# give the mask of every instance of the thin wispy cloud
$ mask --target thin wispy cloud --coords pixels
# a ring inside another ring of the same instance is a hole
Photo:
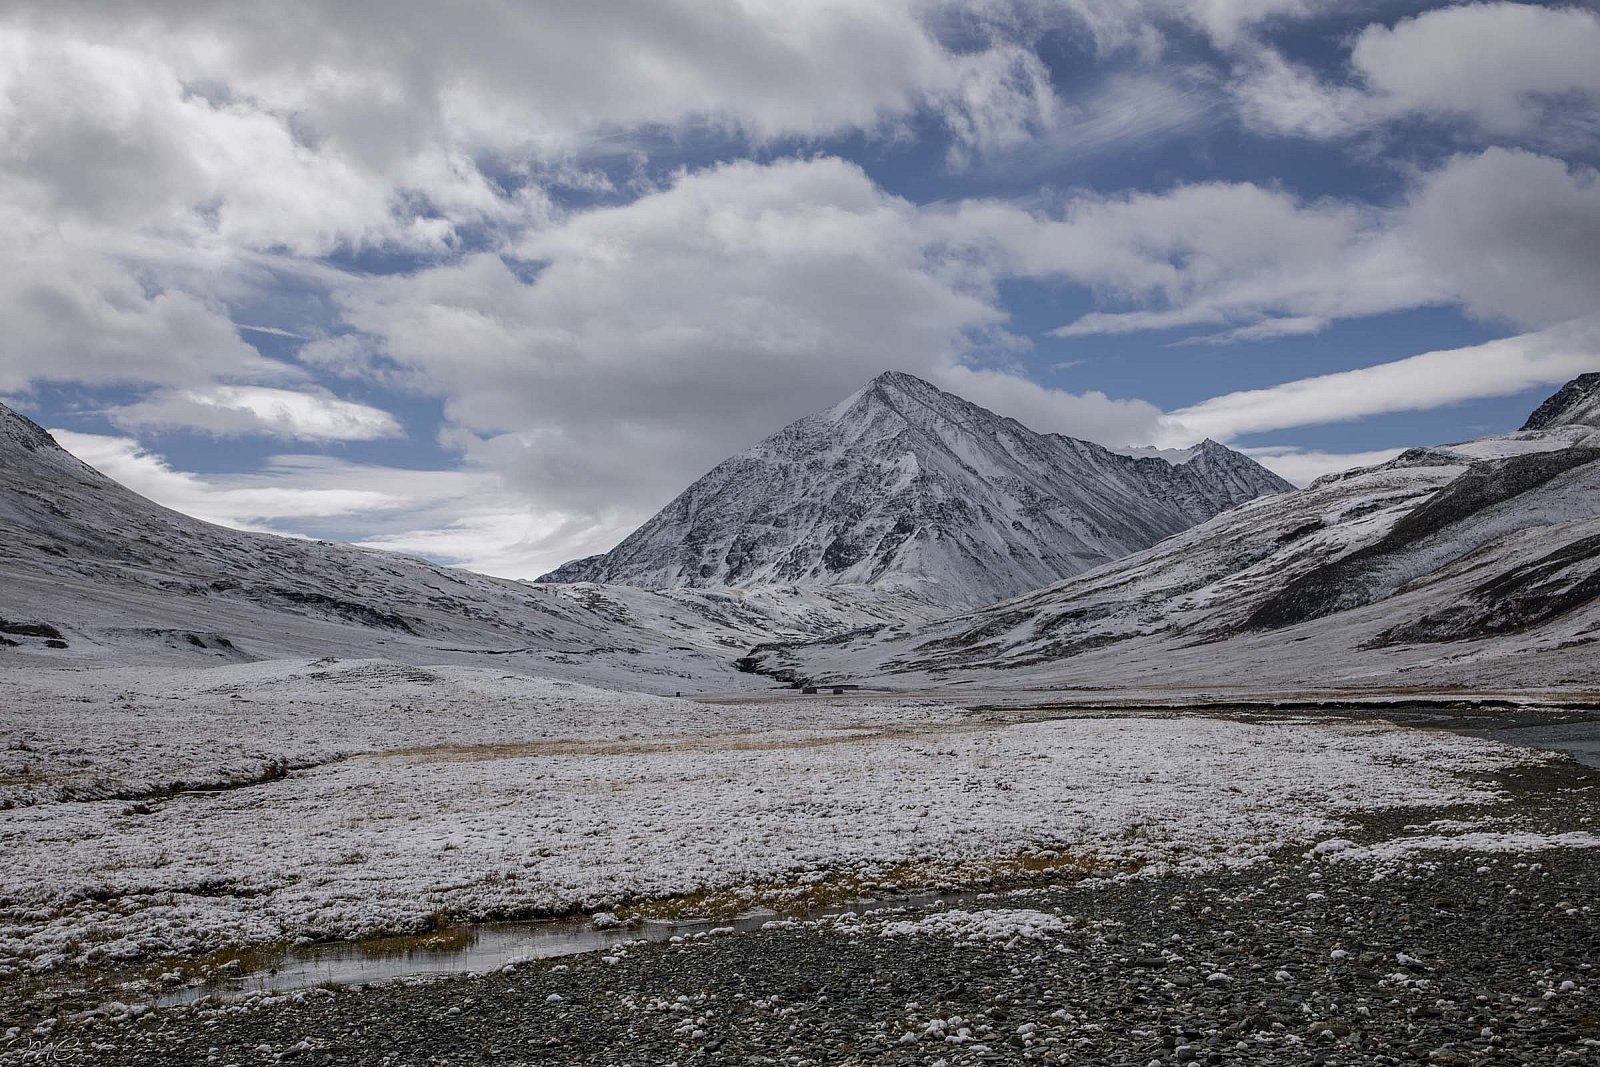
[[[1482,398],[1517,394],[1533,387],[1558,384],[1600,365],[1600,317],[1588,317],[1534,332],[1470,347],[1434,351],[1350,371],[1298,379],[1265,388],[1228,393],[1173,412],[1167,436],[1182,442],[1208,436],[1226,441],[1244,434],[1355,420],[1379,414],[1430,409]]]

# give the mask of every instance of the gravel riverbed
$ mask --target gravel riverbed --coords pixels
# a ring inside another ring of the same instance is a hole
[[[7,1032],[1,1062],[63,1062],[110,1065],[535,1063],[540,1064],[971,1064],[999,1062],[1128,1065],[1203,1064],[1600,1063],[1600,849],[1561,847],[1532,851],[1417,851],[1379,862],[1294,851],[1243,869],[1040,887],[940,909],[811,923],[780,923],[757,933],[704,936],[516,966],[487,976],[308,991],[222,1003],[75,1018]],[[1583,835],[1600,828],[1596,771],[1562,761],[1497,776],[1516,799],[1515,832]],[[1371,816],[1349,835],[1357,845],[1424,836],[1441,821],[1478,818],[1479,810],[1415,809]]]

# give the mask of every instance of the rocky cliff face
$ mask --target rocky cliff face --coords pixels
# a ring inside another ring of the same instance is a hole
[[[753,448],[718,465],[610,552],[567,564],[541,581],[591,581],[659,588],[768,584],[865,585],[909,591],[937,603],[973,607],[1035,588],[1133,552],[1258,496],[1291,487],[1250,459],[1208,440],[1177,461],[1120,454],[1084,440],[1037,433],[910,375],[885,373],[840,404],[797,421]]]
[[[1569,382],[1540,405],[1522,427],[1523,431],[1545,430],[1560,426],[1581,426],[1600,427],[1600,372],[1582,374]]]

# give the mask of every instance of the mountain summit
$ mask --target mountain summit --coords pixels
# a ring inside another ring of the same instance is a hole
[[[1058,580],[1150,545],[1255,497],[1291,487],[1250,459],[1208,440],[1179,459],[1126,456],[1087,441],[1034,431],[908,374],[888,371],[831,409],[802,418],[754,447],[717,465],[610,552],[565,564],[540,582],[590,581],[657,588],[780,584],[869,585],[913,592],[938,604],[975,607]]]
[[[1522,427],[1523,431],[1544,430],[1566,425],[1600,427],[1600,372],[1592,372],[1577,376],[1548,398],[1533,412]]]

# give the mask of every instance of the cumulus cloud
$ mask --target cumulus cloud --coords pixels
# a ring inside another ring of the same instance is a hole
[[[732,4],[640,0],[557,9],[549,5],[470,4],[443,18],[429,5],[382,5],[298,0],[246,11],[229,4],[51,2],[9,4],[13,22],[30,40],[82,42],[78,73],[121,81],[177,81],[196,99],[196,114],[262,122],[254,148],[268,154],[298,147],[300,166],[333,166],[331,200],[338,202],[345,174],[357,181],[399,175],[439,205],[483,206],[487,189],[474,152],[493,152],[510,159],[562,155],[602,134],[691,123],[721,126],[760,140],[877,129],[923,110],[952,118],[957,133],[978,142],[1049,102],[1036,57],[988,20],[982,40],[955,48],[938,39],[928,3],[906,0],[861,4],[841,0],[761,1]],[[150,150],[161,151],[191,131],[178,123]]]
[[[1425,177],[1411,198],[1405,219],[1406,241],[1417,249],[1428,272],[1444,280],[1472,314],[1538,326],[1592,313],[1600,290],[1600,178],[1595,171],[1532,153],[1493,148],[1479,155],[1457,157]]]
[[[1345,372],[1300,379],[1267,388],[1229,393],[1173,412],[1161,442],[1170,445],[1186,444],[1205,437],[1226,441],[1245,434],[1351,420],[1384,413],[1430,409],[1480,398],[1510,395],[1540,385],[1557,384],[1600,366],[1600,317],[1589,316],[1534,332],[1463,348],[1435,351]]]
[[[1427,11],[1388,26],[1373,23],[1360,32],[1351,43],[1349,83],[1333,83],[1265,48],[1252,49],[1242,61],[1237,96],[1245,118],[1266,129],[1315,137],[1337,137],[1392,121],[1416,117],[1460,125],[1480,136],[1529,140],[1544,144],[1592,140],[1600,126],[1600,14],[1584,8],[1498,2],[1454,5]]]
[[[140,47],[137,33],[96,41],[83,33],[93,19],[60,34],[13,25],[1,38],[5,62],[0,65],[0,160],[11,183],[53,219],[133,229],[147,228],[175,239],[213,238],[234,246],[317,255],[341,246],[400,241],[422,245],[436,244],[440,232],[424,218],[397,213],[391,199],[407,187],[333,143],[312,146],[294,126],[293,115],[225,92],[210,97],[197,89],[193,74],[161,54],[153,40]],[[479,176],[477,197],[441,186],[425,189],[452,200],[475,199],[486,209],[496,203]]]
[[[221,376],[268,380],[292,374],[285,366],[266,359],[239,338],[224,308],[208,297],[165,285],[157,273],[130,271],[126,265],[100,251],[71,241],[38,220],[0,206],[0,377],[0,391],[19,391],[36,382],[67,381],[95,384],[126,382],[181,383]]]
[[[1352,48],[1351,63],[1372,93],[1372,108],[1384,117],[1416,113],[1464,118],[1488,133],[1513,135],[1536,131],[1545,121],[1551,104],[1574,93],[1589,98],[1581,103],[1593,110],[1600,87],[1600,14],[1580,8],[1511,3],[1482,3],[1446,7],[1403,20],[1390,29],[1377,24],[1362,31]]]
[[[538,268],[528,280],[501,256],[486,254],[405,277],[356,282],[339,295],[347,320],[378,343],[382,355],[444,395],[461,444],[475,459],[504,471],[543,505],[562,511],[600,512],[620,501],[657,507],[705,468],[809,411],[821,409],[886,368],[896,368],[1011,397],[1061,427],[1122,439],[1150,425],[1153,409],[1092,396],[1076,397],[958,368],[976,345],[1008,345],[989,267],[956,240],[945,215],[885,194],[854,164],[822,158],[763,165],[740,163],[682,175],[670,188],[623,206],[584,213],[529,237],[516,252]]]
[[[960,206],[951,225],[976,246],[987,248],[1006,273],[1075,283],[1091,288],[1100,304],[1127,308],[1090,312],[1056,330],[1054,335],[1067,338],[1190,327],[1223,328],[1233,341],[1314,332],[1336,318],[1375,314],[1447,301],[1451,296],[1401,238],[1388,211],[1337,201],[1305,201],[1284,191],[1251,184],[1211,182],[1179,186],[1165,193],[1071,196],[1053,211],[1032,212],[1004,203],[974,203]]]
[[[263,256],[295,266],[335,253],[388,252],[451,260],[465,243],[508,245],[557,218],[545,186],[616,192],[606,177],[576,164],[576,154],[600,142],[708,128],[758,142],[856,132],[893,137],[907,121],[930,116],[946,125],[958,156],[1014,146],[1051,122],[1055,100],[1042,62],[997,19],[957,46],[940,39],[929,5],[917,0],[862,5],[838,0],[710,5],[682,0],[577,6],[470,4],[444,17],[427,7],[294,0],[255,10],[224,4],[21,2],[0,13],[0,204],[6,205],[0,253],[16,270],[0,281],[0,389],[20,389],[37,380],[167,383],[295,378],[292,369],[260,359],[227,322],[229,301],[266,279],[248,277]]]
[[[127,429],[187,428],[222,435],[262,434],[306,440],[339,441],[366,441],[401,435],[402,429],[395,417],[380,409],[339,399],[326,394],[261,387],[216,385],[192,389],[167,390],[109,412],[112,422]]]
[[[1492,148],[1416,173],[1404,201],[1388,208],[1335,199],[1307,199],[1252,183],[1193,183],[1159,193],[1075,194],[1043,210],[995,200],[954,204],[939,223],[953,240],[981,254],[994,274],[1072,283],[1090,288],[1099,308],[1051,331],[1062,339],[1168,330],[1189,331],[1179,344],[1229,344],[1315,334],[1336,320],[1457,303],[1474,316],[1537,328],[1590,312],[1600,285],[1600,181],[1593,170],[1527,151]]]

